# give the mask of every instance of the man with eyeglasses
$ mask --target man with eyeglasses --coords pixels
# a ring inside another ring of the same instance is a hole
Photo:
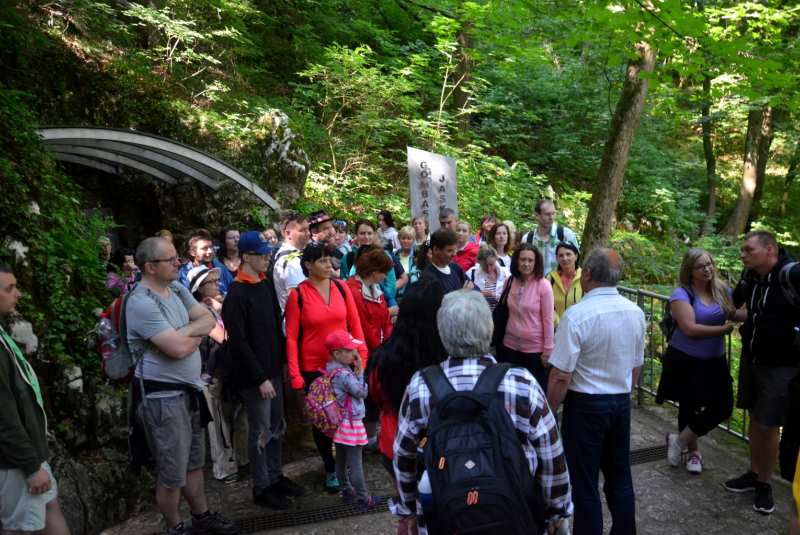
[[[543,256],[543,276],[545,277],[558,266],[556,250],[559,243],[568,242],[578,247],[578,241],[575,234],[571,229],[555,224],[556,212],[554,202],[549,199],[541,199],[536,203],[534,216],[538,224],[535,230],[527,233],[523,237],[521,243],[535,244]]]
[[[206,500],[202,470],[205,460],[205,430],[211,418],[203,392],[199,344],[217,325],[213,315],[193,298],[188,289],[177,282],[180,264],[174,245],[166,240],[154,237],[146,239],[136,249],[135,260],[142,273],[142,280],[129,294],[125,311],[128,344],[132,355],[142,355],[131,388],[133,414],[128,415],[132,425],[132,453],[136,453],[143,437],[156,462],[156,502],[167,524],[166,535],[185,535],[189,530],[181,518],[179,506],[182,495],[191,507],[193,533],[232,535],[238,532],[237,525],[209,507]],[[141,462],[134,459],[134,469],[140,468]]]
[[[284,242],[276,254],[273,274],[275,288],[282,316],[285,311],[286,303],[290,291],[295,288],[306,278],[302,271],[301,262],[302,251],[308,244],[310,240],[309,222],[306,216],[296,210],[285,213],[280,223],[284,238]]]
[[[736,406],[749,411],[750,466],[747,472],[739,477],[725,482],[726,489],[735,492],[755,491],[753,508],[764,515],[774,512],[771,481],[778,455],[780,428],[786,421],[789,398],[789,383],[800,363],[800,333],[796,330],[800,324],[800,311],[796,288],[800,288],[800,270],[795,257],[779,246],[773,234],[765,230],[756,230],[747,233],[741,247],[741,257],[744,268],[740,281],[732,292],[732,299],[737,309],[746,304],[747,310],[737,310],[733,321],[744,321],[740,331],[742,342]]]
[[[228,332],[230,353],[233,357],[234,384],[244,399],[248,420],[248,451],[253,483],[253,500],[258,505],[274,509],[291,509],[292,503],[286,496],[301,496],[306,490],[284,476],[281,467],[281,437],[286,427],[283,417],[283,367],[286,362],[285,347],[280,335],[280,318],[276,317],[272,294],[264,273],[269,263],[270,243],[264,232],[250,231],[241,236],[238,247],[242,260],[242,265],[223,305],[222,318]]]
[[[210,269],[217,268],[221,269],[220,282],[220,293],[223,297],[227,292],[228,285],[234,280],[226,267],[216,259],[210,233],[204,229],[197,229],[187,243],[187,248],[191,259],[179,268],[179,281],[189,289],[189,284],[187,280],[187,276],[190,270],[196,267],[205,266]]]

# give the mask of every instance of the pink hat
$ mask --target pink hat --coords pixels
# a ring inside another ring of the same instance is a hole
[[[328,351],[335,351],[341,349],[357,349],[363,342],[354,338],[347,332],[343,330],[337,330],[328,335],[325,340],[325,344]]]

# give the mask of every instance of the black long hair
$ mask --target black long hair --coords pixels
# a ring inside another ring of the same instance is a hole
[[[439,364],[447,359],[447,353],[441,341],[438,329],[437,314],[444,297],[443,289],[438,283],[428,279],[422,279],[409,286],[403,298],[394,328],[389,338],[376,348],[370,356],[368,367],[370,373],[377,373],[384,399],[389,401],[395,413],[399,413],[406,387],[415,373],[425,367]]]
[[[228,251],[226,242],[227,234],[232,231],[239,231],[239,229],[235,227],[226,227],[220,232],[219,239],[219,247],[217,251],[217,256],[219,260],[223,262],[227,257]],[[241,256],[237,250],[237,256]]]

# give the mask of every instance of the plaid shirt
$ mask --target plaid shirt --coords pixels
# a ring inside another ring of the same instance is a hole
[[[530,373],[523,368],[513,367],[508,372],[498,388],[497,401],[502,402],[515,425],[532,474],[539,480],[544,494],[545,518],[548,524],[572,515],[571,486],[556,421],[547,404],[545,395]],[[401,407],[393,452],[393,464],[400,490],[400,496],[407,508],[413,511],[413,502],[418,499],[417,482],[417,453],[419,443],[426,433],[428,419],[433,409],[434,400],[419,371],[412,378],[407,388]],[[495,362],[492,357],[460,359],[449,359],[440,366],[457,391],[473,389],[481,373],[489,362]],[[424,529],[424,519],[420,516],[420,534],[427,533]],[[417,514],[421,515],[421,506],[417,502]]]
[[[558,239],[557,232],[557,224],[553,223],[549,235],[545,241],[539,236],[538,228],[532,231],[533,237],[533,243],[541,251],[543,258],[543,277],[558,267],[556,255],[556,246],[563,241]],[[578,241],[574,232],[567,227],[563,227],[564,238],[563,242],[569,242],[579,248]],[[522,243],[526,243],[530,233],[523,235]]]

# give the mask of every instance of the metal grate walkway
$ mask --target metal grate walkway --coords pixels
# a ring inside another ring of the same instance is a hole
[[[350,517],[366,515],[388,511],[388,501],[392,496],[383,496],[381,504],[366,511],[359,511],[356,502],[345,504],[340,504],[311,510],[282,513],[253,517],[237,520],[241,535],[267,531],[279,528],[321,523]],[[659,461],[666,460],[667,450],[667,445],[659,445],[630,451],[630,465],[636,465]],[[149,535],[164,535],[161,533],[155,533]]]

